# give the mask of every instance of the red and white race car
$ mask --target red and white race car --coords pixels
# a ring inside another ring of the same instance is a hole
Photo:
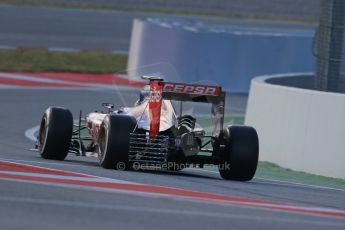
[[[160,77],[143,77],[148,80],[149,84],[140,96],[134,107],[130,107],[114,110],[114,105],[110,103],[102,103],[108,108],[108,112],[94,112],[87,115],[84,119],[80,116],[78,124],[73,124],[72,113],[67,109],[59,107],[49,107],[45,112],[41,122],[37,140],[37,149],[43,158],[48,159],[64,160],[68,153],[72,153],[85,156],[88,151],[97,155],[101,166],[105,168],[124,169],[152,167],[164,168],[170,170],[180,170],[191,165],[202,167],[206,164],[218,165],[220,175],[225,179],[244,181],[251,180],[255,173],[257,167],[259,151],[258,137],[255,129],[247,126],[235,126],[223,127],[224,115],[225,94],[219,86],[201,85],[165,82]],[[213,132],[209,135],[196,123],[196,118],[181,111],[178,116],[171,101],[189,102],[212,103]],[[88,135],[84,134],[87,129]]]

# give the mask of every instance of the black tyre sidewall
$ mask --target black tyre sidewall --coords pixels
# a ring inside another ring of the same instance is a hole
[[[111,169],[117,169],[122,170],[129,169],[130,165],[128,159],[130,135],[133,131],[136,125],[136,120],[134,117],[126,115],[108,115],[104,120],[101,126],[100,132],[104,132],[105,136],[105,149],[100,148],[101,154],[99,158],[100,165],[104,168]]]
[[[246,181],[251,180],[254,176],[257,168],[259,153],[259,143],[258,136],[256,131],[253,127],[245,126],[231,126],[227,128],[231,136],[226,140],[226,145],[225,152],[221,155],[223,155],[223,165],[219,165],[219,171],[221,175],[224,179],[236,180],[241,181]],[[230,169],[226,168],[227,165],[230,165]]]
[[[63,160],[65,159],[68,153],[71,141],[73,129],[73,117],[70,111],[67,109],[59,107],[49,107],[45,112],[42,119],[40,128],[39,139],[43,137],[40,136],[42,135],[41,130],[46,129],[46,134],[43,138],[43,143],[39,144],[39,150],[41,157],[46,159]]]

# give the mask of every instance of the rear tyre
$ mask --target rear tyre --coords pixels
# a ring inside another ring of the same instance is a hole
[[[104,120],[101,126],[100,131],[98,142],[99,146],[99,162],[102,167],[108,169],[113,169],[124,170],[129,169],[131,165],[128,160],[130,133],[132,133],[136,125],[136,118],[126,115],[108,115]]]
[[[222,164],[219,165],[219,171],[222,178],[229,180],[246,181],[250,180],[254,177],[256,170],[258,162],[259,152],[259,143],[258,136],[256,131],[253,127],[243,126],[230,126],[223,132],[227,134],[225,136],[225,150],[222,155]]]
[[[41,121],[38,137],[38,149],[40,154],[42,158],[48,159],[59,160],[64,160],[68,153],[71,142],[72,135],[73,129],[73,117],[70,111],[67,109],[59,107],[49,107],[45,112]]]

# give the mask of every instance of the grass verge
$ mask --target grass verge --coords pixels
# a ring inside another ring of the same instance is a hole
[[[126,69],[127,59],[127,55],[118,55],[96,52],[52,52],[41,50],[29,50],[20,49],[16,50],[8,50],[0,51],[0,71],[5,72],[66,72],[89,73],[117,73]]]
[[[315,175],[308,173],[291,170],[292,169],[283,168],[275,164],[267,162],[260,162],[256,173],[256,177],[268,179],[287,181],[290,182],[307,184],[335,188],[341,189],[345,189],[345,180]]]
[[[303,172],[296,171],[286,168],[280,167],[279,165],[268,162],[259,162],[256,174],[255,176],[259,178],[275,180],[306,184],[311,185],[321,186],[340,189],[345,189],[345,180],[336,178],[325,177]],[[224,125],[239,124],[244,124],[244,116],[233,116],[235,117],[226,116],[224,119]],[[198,123],[207,129],[205,130],[209,131],[211,130],[211,118],[201,117],[197,119]],[[205,170],[218,171],[217,167],[213,166],[205,166]],[[209,130],[206,128],[210,128]]]
[[[281,167],[273,163],[267,162],[259,162],[257,170],[255,176],[257,178],[265,179],[282,181],[295,183],[299,183],[309,185],[319,186],[338,189],[345,189],[345,180],[341,179],[322,176],[320,176],[308,173],[296,171],[289,169]],[[214,171],[218,171],[217,166],[205,166],[204,170]]]

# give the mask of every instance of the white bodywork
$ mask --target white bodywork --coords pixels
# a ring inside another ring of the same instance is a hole
[[[107,114],[100,113],[96,112],[92,113],[91,113],[87,115],[87,121],[92,122],[92,124],[99,126],[101,125],[103,121]]]
[[[123,110],[124,113],[132,116],[135,117],[138,123],[138,128],[144,129],[146,130],[150,130],[150,125],[151,119],[150,121],[149,105],[148,100],[144,100],[141,104],[134,107],[125,107]],[[160,119],[160,127],[159,131],[164,131],[170,128],[174,125],[175,125],[176,119],[176,115],[173,107],[170,101],[168,100],[162,100],[161,114]]]
[[[138,124],[138,128],[146,130],[150,130],[150,125],[151,119],[150,121],[149,105],[148,100],[144,100],[142,103],[133,107],[124,107],[121,113],[117,111],[113,112],[116,114],[124,114],[132,116],[136,118]],[[177,116],[176,115],[173,106],[169,100],[162,100],[161,114],[160,119],[160,127],[159,131],[164,131],[170,128],[175,125]],[[87,117],[87,121],[92,123],[94,125],[100,127],[104,119],[108,115],[101,113],[96,112],[94,113],[90,113]]]

